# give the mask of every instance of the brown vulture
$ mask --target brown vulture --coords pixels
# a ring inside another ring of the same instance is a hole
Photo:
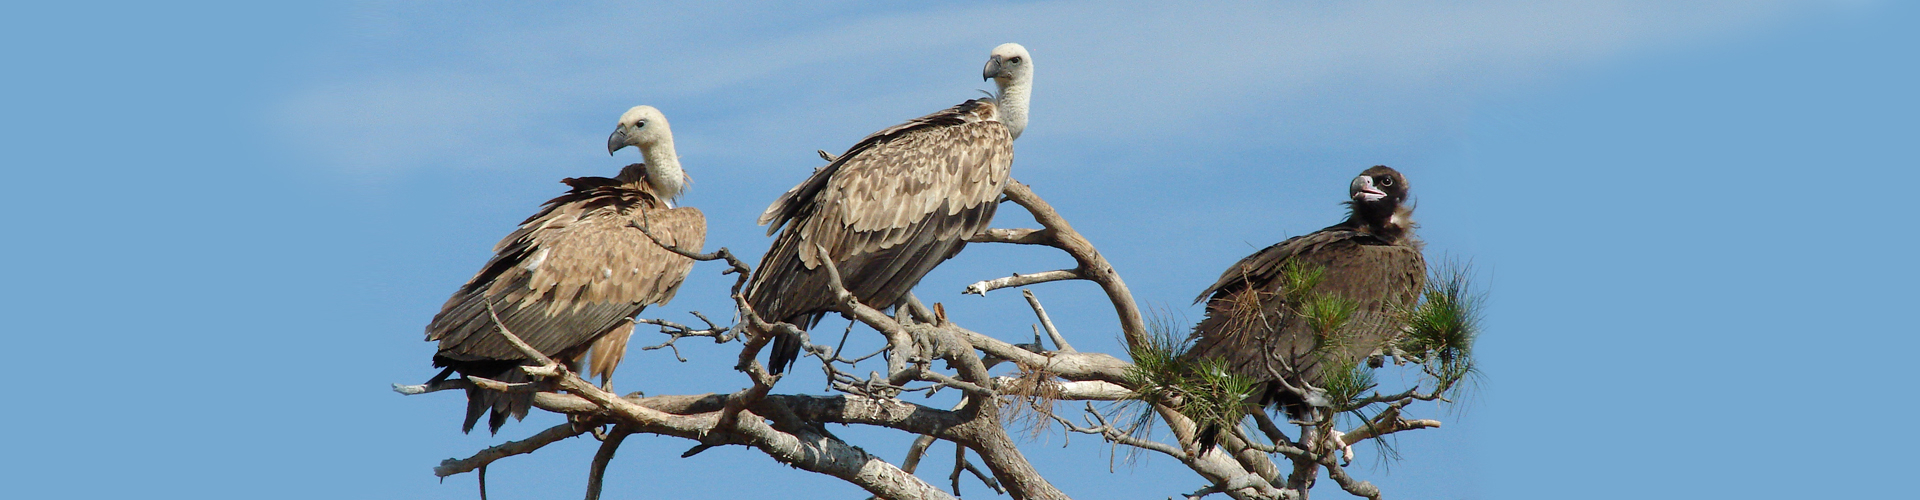
[[[1402,332],[1396,313],[1415,304],[1427,274],[1419,240],[1414,236],[1407,180],[1393,168],[1375,165],[1364,171],[1350,183],[1349,216],[1345,221],[1306,235],[1294,237],[1261,250],[1232,265],[1195,301],[1206,300],[1206,318],[1195,327],[1188,357],[1223,360],[1228,370],[1255,381],[1254,403],[1279,406],[1295,419],[1306,417],[1312,405],[1303,396],[1312,388],[1324,388],[1327,375],[1379,353]],[[1304,298],[1314,294],[1351,300],[1356,308],[1334,339],[1316,330],[1303,312]],[[1287,290],[1289,269],[1322,273],[1311,290]]]
[[[757,269],[747,293],[748,303],[761,318],[811,328],[836,305],[823,264],[830,260],[841,273],[845,287],[867,306],[882,309],[894,306],[926,273],[964,248],[966,238],[988,227],[1009,176],[1014,142],[1025,126],[1034,64],[1024,47],[1009,42],[993,49],[982,78],[994,80],[1000,92],[992,98],[974,100],[873,133],[774,201],[757,220],[779,234]],[[768,369],[775,374],[783,373],[799,357],[802,341],[781,335],[773,340]]]
[[[634,324],[632,318],[648,305],[669,302],[687,275],[693,261],[661,246],[635,226],[644,226],[663,243],[696,252],[702,248],[705,235],[705,217],[695,207],[674,208],[671,202],[689,183],[675,155],[670,128],[662,113],[649,106],[637,106],[623,114],[607,144],[610,153],[631,145],[640,148],[645,162],[627,166],[615,178],[593,177],[564,179],[570,191],[545,203],[541,209],[495,246],[495,256],[447,301],[426,329],[427,340],[440,342],[432,364],[447,368],[432,380],[437,383],[453,373],[507,382],[528,381],[518,367],[535,363],[498,333],[501,324],[533,348],[576,369],[591,351],[591,373],[608,378],[622,357]],[[489,429],[496,433],[510,415],[522,419],[531,406],[532,393],[510,394],[470,388],[463,431],[470,431],[482,414],[490,410]]]

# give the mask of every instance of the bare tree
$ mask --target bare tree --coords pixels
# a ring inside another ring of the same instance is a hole
[[[430,386],[394,386],[405,395],[476,386],[488,390],[533,392],[536,407],[569,416],[567,423],[439,465],[433,472],[441,477],[479,470],[482,476],[488,464],[574,436],[592,433],[602,444],[590,467],[586,499],[598,499],[606,466],[627,435],[642,433],[680,437],[696,442],[682,457],[727,444],[752,447],[784,464],[848,481],[883,499],[954,499],[964,474],[1016,499],[1069,499],[1035,470],[1007,432],[1012,417],[1024,416],[1045,430],[1056,423],[1063,432],[1093,435],[1118,448],[1170,456],[1199,475],[1202,484],[1187,499],[1219,494],[1236,499],[1305,499],[1321,469],[1348,494],[1380,499],[1378,488],[1347,473],[1347,446],[1404,431],[1441,426],[1439,421],[1405,418],[1402,410],[1419,401],[1445,401],[1470,373],[1474,297],[1467,293],[1461,270],[1432,280],[1418,311],[1409,311],[1406,337],[1386,356],[1426,373],[1428,382],[1383,395],[1365,377],[1346,387],[1308,389],[1338,395],[1318,420],[1277,422],[1255,407],[1234,414],[1251,416],[1252,432],[1236,417],[1214,449],[1201,450],[1192,409],[1211,385],[1236,382],[1176,376],[1178,341],[1181,331],[1147,322],[1118,272],[1049,205],[1019,181],[1010,181],[1004,198],[1028,210],[1041,228],[992,229],[968,239],[973,242],[1048,246],[1065,252],[1077,262],[1073,268],[983,280],[966,287],[970,294],[1070,279],[1095,282],[1110,301],[1134,363],[1103,353],[1076,351],[1029,290],[1024,294],[1053,348],[1045,349],[1037,331],[1034,344],[1012,344],[950,322],[937,305],[932,310],[910,296],[893,317],[863,304],[844,288],[830,260],[826,265],[842,313],[884,335],[886,349],[856,358],[807,339],[803,356],[818,360],[835,395],[773,394],[777,381],[756,359],[772,335],[753,337],[738,332],[765,331],[805,337],[807,332],[790,324],[765,322],[749,307],[742,292],[752,269],[724,248],[705,254],[673,249],[699,261],[724,261],[736,280],[730,292],[742,325],[717,326],[702,315],[703,329],[653,318],[638,322],[658,326],[666,341],[643,349],[672,348],[682,338],[701,337],[742,344],[735,368],[745,375],[748,386],[731,394],[620,396],[602,389],[529,347],[502,326],[500,333],[541,365],[523,368],[536,381],[512,385],[484,379],[450,380]],[[920,435],[901,464],[888,463],[822,430],[824,422],[879,427]],[[955,443],[956,455],[949,493],[913,473],[935,441]],[[904,393],[960,390],[961,402],[953,408],[932,408],[900,399]],[[863,378],[850,373],[856,363],[883,354],[887,372]],[[1332,433],[1336,414],[1357,415],[1347,432]],[[988,369],[1006,362],[1018,367],[1017,376],[993,376]],[[1146,430],[1164,425],[1172,441],[1154,440]],[[1244,405],[1245,394],[1227,393],[1231,405]],[[1292,436],[1283,431],[1282,423],[1299,428]]]

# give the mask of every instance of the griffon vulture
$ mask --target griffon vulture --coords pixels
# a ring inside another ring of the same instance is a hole
[[[517,367],[534,363],[498,332],[502,325],[542,354],[577,367],[591,350],[591,372],[608,378],[622,357],[633,326],[632,318],[650,304],[664,304],[672,298],[691,268],[692,260],[668,250],[634,226],[643,226],[664,244],[698,252],[704,244],[705,218],[699,210],[689,207],[674,208],[671,202],[689,183],[677,159],[668,122],[658,110],[649,106],[637,106],[623,114],[607,144],[609,153],[632,145],[640,149],[645,163],[628,165],[614,178],[593,177],[564,179],[570,191],[545,203],[541,210],[495,246],[496,255],[448,300],[426,329],[428,341],[440,342],[433,366],[448,368],[433,379],[436,383],[453,373],[508,382],[528,380]],[[531,393],[509,394],[470,388],[463,431],[470,431],[481,415],[491,409],[489,428],[496,433],[510,415],[522,419],[531,405]]]
[[[812,328],[835,304],[823,263],[832,262],[841,273],[845,287],[867,306],[882,309],[894,306],[926,273],[964,248],[966,238],[987,227],[1009,177],[1014,142],[1026,126],[1034,63],[1024,47],[1008,42],[993,49],[982,78],[993,80],[1000,91],[990,99],[977,99],[873,133],[774,201],[757,221],[780,233],[763,259],[748,290],[747,301],[762,318]],[[775,375],[787,370],[800,354],[801,339],[782,336],[774,338],[768,367]]]

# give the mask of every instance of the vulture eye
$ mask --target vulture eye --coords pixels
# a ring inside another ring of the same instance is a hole
[[[645,120],[640,120],[642,121],[637,121],[634,126],[636,129],[645,127],[647,123]]]
[[[1392,177],[1384,176],[1377,178],[1379,185],[1383,187],[1389,187],[1393,186],[1394,182]]]
[[[1022,60],[1022,58],[1018,56],[1008,59],[1009,64],[1019,64]]]

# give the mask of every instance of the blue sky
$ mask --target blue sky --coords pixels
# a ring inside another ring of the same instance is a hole
[[[1066,2],[902,7],[843,3],[701,8],[661,4],[528,6],[498,3],[12,7],[4,20],[7,165],[0,205],[15,217],[2,255],[16,269],[4,315],[17,395],[1,414],[0,488],[11,498],[339,498],[474,498],[471,475],[436,482],[431,465],[559,422],[539,415],[492,436],[458,433],[459,395],[399,397],[385,387],[432,376],[420,328],[514,223],[561,189],[559,177],[610,174],[638,156],[605,157],[602,142],[621,110],[650,103],[670,116],[694,189],[682,200],[709,215],[709,244],[757,257],[769,242],[752,217],[817,165],[814,149],[841,150],[868,132],[978,95],[977,72],[991,46],[1014,40],[1031,48],[1037,67],[1033,122],[1019,143],[1014,174],[1062,210],[1115,264],[1143,303],[1185,322],[1200,314],[1187,302],[1229,263],[1263,245],[1336,222],[1346,180],[1369,164],[1392,164],[1412,179],[1429,254],[1473,260],[1490,295],[1479,396],[1457,409],[1420,408],[1448,425],[1398,439],[1405,460],[1383,465],[1364,447],[1358,473],[1396,498],[1795,498],[1899,495],[1920,438],[1897,420],[1915,411],[1904,355],[1916,350],[1914,228],[1902,203],[1915,180],[1917,8],[1888,2],[1716,2],[1682,6],[1626,1],[1547,6],[1516,2],[1239,4],[1208,7]],[[683,439],[631,438],[609,474],[608,498],[776,495],[797,498],[859,498],[853,486],[779,465],[754,451],[721,448],[682,460]],[[1076,498],[1159,498],[1196,489],[1200,481],[1170,459],[1110,464],[1107,446],[1054,433],[1025,447],[1042,472]],[[1017,293],[958,296],[971,280],[1069,266],[1066,257],[1032,249],[975,246],[925,279],[919,293],[974,329],[1020,340],[1030,324]],[[730,391],[742,386],[725,347],[690,341],[682,364],[663,351],[631,352],[616,385],[655,394]],[[490,470],[496,499],[577,495],[593,443],[574,440]],[[1052,284],[1035,289],[1078,348],[1119,352],[1112,316],[1090,284]],[[690,309],[723,316],[725,279],[710,265],[697,267],[676,302],[644,314],[688,322]],[[869,450],[897,461],[908,440],[892,433],[834,429]],[[923,476],[944,485],[948,451],[938,452]],[[818,391],[818,374],[803,373],[781,389]],[[1011,209],[995,225],[1030,225]]]

